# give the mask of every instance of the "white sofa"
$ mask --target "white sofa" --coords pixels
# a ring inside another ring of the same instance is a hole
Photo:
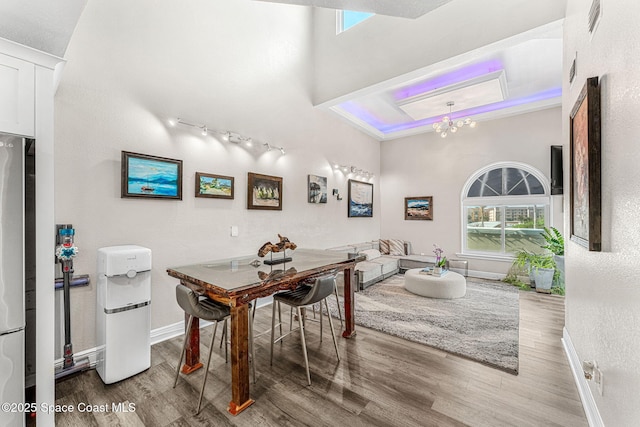
[[[403,272],[409,269],[416,268],[423,268],[427,266],[434,266],[436,257],[412,254],[411,243],[407,241],[398,241],[403,249],[403,253],[397,252],[390,254],[381,254],[381,249],[380,240],[347,245],[329,249],[331,250],[338,251],[365,256],[365,260],[357,263],[355,268],[357,285],[356,289],[363,290],[369,286],[385,279],[399,272]]]

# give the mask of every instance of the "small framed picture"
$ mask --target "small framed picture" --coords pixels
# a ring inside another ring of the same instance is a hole
[[[142,198],[175,199],[182,200],[182,160],[173,159],[130,152],[122,151],[121,162],[121,198]]]
[[[322,176],[308,174],[308,202],[316,204],[323,203],[327,203],[327,178]]]
[[[248,172],[247,208],[261,210],[282,210],[282,193],[283,177],[264,175]]]
[[[433,220],[433,215],[432,196],[424,196],[420,197],[405,197],[405,220]]]
[[[234,199],[234,177],[196,172],[195,193],[195,197],[211,198]]]
[[[373,184],[350,179],[348,182],[348,217],[373,217]]]

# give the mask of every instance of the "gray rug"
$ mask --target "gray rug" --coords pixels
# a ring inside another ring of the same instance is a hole
[[[357,293],[355,307],[355,323],[359,325],[412,341],[424,344],[498,368],[517,375],[518,371],[519,325],[519,294],[517,288],[500,282],[471,278],[467,278],[467,292],[465,297],[451,300],[427,298],[410,293],[404,289],[404,276],[396,275]],[[337,317],[335,298],[327,298],[333,317]]]

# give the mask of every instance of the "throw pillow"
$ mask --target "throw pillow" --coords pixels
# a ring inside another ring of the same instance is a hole
[[[389,255],[389,241],[387,240],[380,239],[379,242],[379,246],[381,254]]]
[[[405,249],[404,242],[403,240],[393,239],[389,239],[389,255],[396,256],[401,256],[405,255]]]
[[[360,255],[365,255],[367,261],[375,259],[380,257],[381,255],[380,251],[379,251],[375,249],[367,249],[369,250],[364,250],[359,252]]]

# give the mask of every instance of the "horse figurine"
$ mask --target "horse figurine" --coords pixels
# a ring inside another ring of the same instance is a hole
[[[297,248],[297,245],[289,240],[287,237],[282,236],[278,234],[280,240],[278,243],[274,244],[270,242],[267,242],[259,249],[258,254],[259,257],[263,257],[270,252],[274,252],[275,253],[283,251],[287,249],[294,250]]]

